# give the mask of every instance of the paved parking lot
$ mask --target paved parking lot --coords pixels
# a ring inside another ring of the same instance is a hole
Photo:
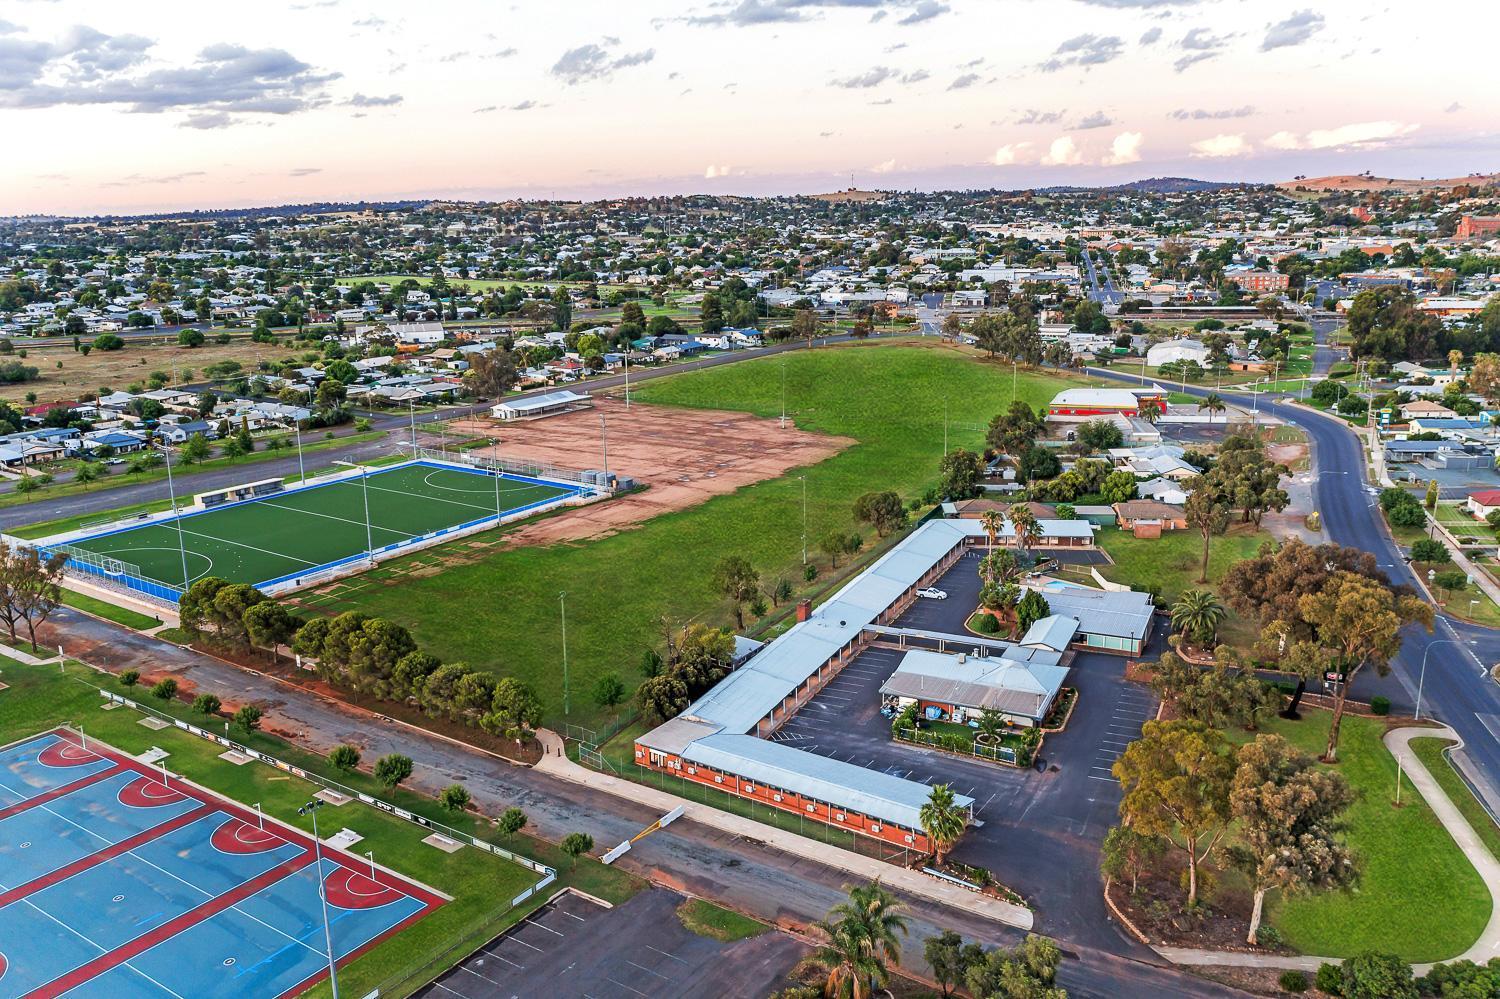
[[[643,997],[702,997],[732,995],[765,995],[774,989],[809,948],[777,930],[727,945],[686,931],[675,913],[685,896],[662,888],[651,888],[610,909],[569,891],[547,904],[415,995],[429,999],[517,999],[534,996],[577,997],[584,999],[639,999]]]
[[[1068,932],[1081,942],[1119,945],[1098,889],[1098,843],[1115,820],[1120,791],[1108,769],[1156,708],[1149,689],[1124,681],[1124,658],[1100,653],[1077,653],[1067,682],[1081,692],[1066,732],[1049,735],[1042,750],[1045,772],[1004,767],[891,741],[889,721],[879,714],[879,688],[905,653],[897,649],[878,646],[866,649],[772,737],[790,746],[931,785],[945,783],[974,799],[978,824],[963,837],[952,855],[958,860],[983,866],[1038,905],[1041,932]],[[918,600],[896,623],[901,627],[964,635],[964,623],[977,604],[979,586],[977,568],[980,550],[960,559],[935,585],[949,594],[948,600]],[[1160,649],[1166,622],[1159,621],[1150,647]]]

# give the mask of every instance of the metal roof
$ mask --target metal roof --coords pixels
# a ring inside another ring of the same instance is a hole
[[[881,687],[881,694],[914,698],[970,708],[989,709],[1040,720],[1044,716],[1067,676],[1068,668],[1041,663],[1025,663],[1003,657],[974,657],[914,649],[905,655],[890,678]]]
[[[720,733],[697,740],[682,752],[683,759],[711,767],[763,784],[910,828],[921,829],[920,810],[932,792],[927,784],[900,778],[878,771],[805,752],[752,736]],[[963,809],[972,806],[974,799],[955,793],[956,804]]]
[[[493,408],[502,408],[516,412],[529,412],[557,406],[589,401],[589,396],[565,390],[519,400],[501,402]]]
[[[1072,641],[1080,627],[1079,619],[1066,615],[1052,614],[1033,623],[1019,643],[1026,646],[1037,646],[1059,652],[1065,650]]]
[[[1145,639],[1154,611],[1149,593],[1133,591],[1115,591],[1097,590],[1081,587],[1068,587],[1064,589],[1049,589],[1041,591],[1051,613],[1069,616],[1078,619],[1082,633],[1133,639]]]

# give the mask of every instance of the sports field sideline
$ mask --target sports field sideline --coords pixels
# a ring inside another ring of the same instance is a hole
[[[581,487],[420,461],[335,482],[282,493],[70,541],[68,550],[88,552],[138,567],[146,592],[153,583],[176,589],[184,586],[183,554],[185,550],[187,585],[210,574],[234,582],[264,585],[286,581],[374,551],[406,545],[427,535],[534,509],[582,492]]]

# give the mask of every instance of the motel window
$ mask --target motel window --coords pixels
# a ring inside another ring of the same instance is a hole
[[[662,766],[665,762],[665,755],[661,752],[653,750],[650,753],[650,761],[653,766]]]

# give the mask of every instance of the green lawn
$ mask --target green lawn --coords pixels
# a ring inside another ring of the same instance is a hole
[[[135,630],[151,630],[162,623],[159,619],[125,608],[117,606],[92,596],[66,589],[62,590],[62,601],[64,605],[93,614]]]
[[[376,549],[409,541],[428,533],[557,498],[568,492],[564,488],[530,481],[503,479],[443,467],[412,465],[259,500],[74,542],[70,547],[135,565],[145,579],[182,587],[185,567],[190,582],[212,574],[232,582],[259,583],[314,570],[323,565],[363,553],[371,543]]]
[[[545,895],[510,912],[505,903],[539,879],[530,869],[471,848],[450,855],[420,843],[427,830],[354,801],[336,810],[338,822],[365,836],[358,852],[372,850],[379,863],[452,896],[454,900],[340,970],[342,994],[363,995],[378,987],[382,996],[405,996],[545,900]],[[0,659],[0,678],[10,686],[0,694],[0,741],[6,743],[68,723],[82,726],[88,735],[134,755],[157,745],[170,753],[170,769],[235,801],[261,804],[266,814],[310,832],[310,822],[295,812],[316,790],[311,784],[259,763],[238,767],[218,759],[221,747],[176,729],[152,731],[137,724],[141,715],[127,708],[103,712],[96,682],[124,692],[113,680],[72,664],[63,675],[54,667],[26,667]],[[427,799],[408,792],[385,793],[367,774],[333,774],[320,757],[313,756],[262,732],[239,740],[306,770],[324,772],[357,789],[525,854],[558,869],[560,884],[572,884],[617,902],[630,896],[640,884],[624,873],[586,859],[573,872],[556,848],[524,836],[507,843],[472,813],[454,816]],[[178,717],[202,723],[184,704],[159,705]],[[330,994],[326,984],[307,993],[318,997]],[[150,699],[137,687],[135,698]]]
[[[1411,748],[1463,815],[1494,856],[1500,859],[1500,827],[1474,795],[1445,754],[1445,750],[1456,744],[1447,739],[1432,737],[1413,739],[1410,743]]]
[[[1337,768],[1361,795],[1347,814],[1347,838],[1362,858],[1362,878],[1355,891],[1286,898],[1273,892],[1269,908],[1270,920],[1297,951],[1323,956],[1346,957],[1368,949],[1388,952],[1412,962],[1450,959],[1470,946],[1486,926],[1492,903],[1483,882],[1420,796],[1407,784],[1402,793],[1402,808],[1393,807],[1397,766],[1381,741],[1386,725],[1381,720],[1347,716],[1343,720]],[[1321,754],[1326,743],[1329,713],[1310,709],[1299,723],[1275,717],[1262,724],[1262,731],[1278,733],[1309,754]],[[1252,734],[1231,730],[1231,739],[1248,740]]]
[[[1197,588],[1202,561],[1202,535],[1193,529],[1166,532],[1158,539],[1140,539],[1115,527],[1106,527],[1097,532],[1097,540],[1114,561],[1114,565],[1098,567],[1100,572],[1108,581],[1129,584],[1132,588],[1155,592],[1169,605],[1185,590]],[[1210,539],[1209,584],[1216,583],[1232,564],[1256,554],[1261,544],[1272,539],[1269,533],[1247,525],[1234,524],[1227,533]]]
[[[728,943],[757,936],[767,931],[769,927],[755,920],[702,899],[689,899],[677,908],[676,912],[684,927],[697,935]]]
[[[599,676],[615,670],[633,688],[643,648],[660,643],[660,617],[732,625],[729,608],[710,583],[715,563],[728,553],[748,557],[766,587],[783,577],[801,587],[802,489],[798,470],[599,540],[567,546],[500,548],[480,559],[451,564],[450,554],[472,555],[471,549],[437,548],[415,558],[441,572],[404,572],[401,561],[346,582],[314,606],[332,612],[354,609],[396,620],[410,627],[424,648],[443,658],[520,677],[534,688],[544,704],[545,722],[607,726],[621,717],[621,710],[595,706],[589,693]],[[984,426],[1010,402],[1011,369],[952,349],[885,344],[868,344],[789,353],[650,381],[632,393],[640,402],[749,411],[769,418],[780,414],[783,369],[787,409],[800,429],[850,436],[860,443],[806,470],[807,536],[812,542],[831,529],[851,531],[854,498],[871,489],[895,489],[909,500],[934,485],[943,451],[945,406],[950,446],[982,447]],[[1080,381],[1048,373],[1020,373],[1017,395],[1035,407]],[[571,710],[563,714],[560,594],[565,591]]]

